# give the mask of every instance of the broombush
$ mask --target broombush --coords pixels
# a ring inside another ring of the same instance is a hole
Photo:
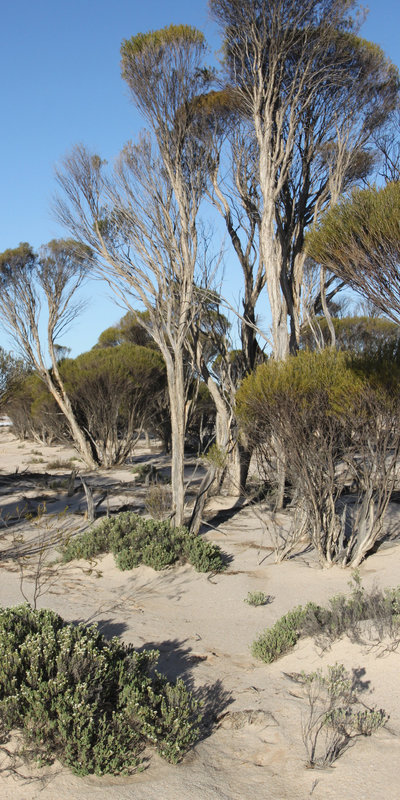
[[[154,744],[162,756],[174,763],[179,761],[198,736],[199,706],[180,679],[173,685],[155,670],[159,652],[153,650],[138,652],[130,645],[125,645],[116,637],[108,642],[95,627],[65,623],[60,616],[49,610],[34,610],[24,605],[0,610],[0,722],[3,733],[16,729],[22,731],[24,741],[41,761],[50,761],[56,757],[78,775],[113,773],[125,773],[138,766],[141,752],[146,743]]]
[[[264,631],[252,645],[252,654],[267,663],[271,663],[294,647],[299,639],[308,636],[313,636],[326,646],[332,641],[345,634],[350,635],[355,641],[362,641],[366,621],[375,632],[378,643],[386,636],[398,640],[400,629],[400,587],[381,589],[375,587],[369,591],[364,590],[357,572],[353,576],[352,591],[349,596],[339,595],[330,598],[326,608],[309,602],[305,607],[299,606],[280,618],[272,627]]]
[[[76,559],[91,559],[101,554],[112,552],[118,567],[122,570],[128,570],[143,564],[158,570],[164,569],[180,560],[189,561],[198,572],[219,572],[225,567],[220,547],[192,534],[184,527],[172,527],[168,521],[146,519],[132,512],[122,512],[114,517],[105,519],[100,524],[88,531],[70,540],[64,547],[62,553],[62,560],[66,562]]]

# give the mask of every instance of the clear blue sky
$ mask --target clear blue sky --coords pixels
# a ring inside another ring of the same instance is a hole
[[[217,31],[208,16],[206,0],[116,0],[12,0],[4,0],[1,5],[0,96],[2,115],[1,135],[0,252],[25,240],[36,248],[54,238],[67,235],[51,217],[50,204],[55,188],[53,173],[55,163],[77,142],[82,142],[105,158],[112,160],[127,139],[134,138],[143,123],[130,101],[124,83],[120,77],[119,54],[121,40],[141,31],[159,28],[172,23],[188,23],[203,30],[213,53],[219,46]],[[93,283],[87,291],[91,298],[89,307],[63,340],[72,347],[73,355],[88,349],[95,343],[100,332],[124,313],[107,296],[107,289]],[[400,66],[400,0],[369,0],[370,13],[362,31],[363,36],[380,44],[393,61]],[[0,345],[9,346],[4,336],[0,333]]]

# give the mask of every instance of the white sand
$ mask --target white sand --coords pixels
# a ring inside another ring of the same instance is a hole
[[[146,771],[127,777],[79,778],[58,764],[40,771],[24,765],[20,772],[36,779],[30,782],[0,771],[0,800],[104,800],[180,800],[365,800],[384,796],[386,800],[399,800],[398,772],[400,763],[400,701],[399,682],[400,652],[357,645],[344,638],[323,654],[311,640],[303,640],[291,653],[269,666],[252,658],[249,647],[258,634],[288,610],[310,600],[322,603],[335,594],[348,591],[350,572],[335,567],[328,571],[320,570],[310,554],[276,565],[255,516],[246,508],[206,535],[233,558],[225,573],[213,577],[196,573],[189,565],[156,572],[144,566],[129,572],[118,571],[110,555],[99,560],[93,570],[86,561],[60,567],[56,582],[39,601],[39,607],[51,607],[67,620],[96,621],[106,634],[116,634],[138,647],[157,647],[160,651],[160,669],[172,677],[182,676],[189,685],[203,693],[206,711],[215,721],[209,736],[198,743],[179,766],[171,766],[149,749]],[[357,669],[368,687],[363,696],[365,704],[384,708],[391,715],[388,725],[372,737],[358,739],[328,770],[305,769],[305,752],[301,734],[301,715],[307,708],[297,685],[287,678],[288,673],[314,670],[336,662],[342,663],[350,670]],[[45,471],[47,461],[67,458],[74,453],[61,447],[42,448],[27,442],[22,447],[6,429],[0,429],[0,476],[26,469]],[[380,550],[363,564],[360,571],[364,585],[395,586],[399,583],[400,547],[395,545]],[[1,563],[0,604],[4,606],[21,603],[18,572],[10,561]],[[9,519],[10,528],[0,545],[4,549],[11,545],[12,530],[11,519],[14,507],[33,499],[23,486],[0,496],[3,519]],[[43,489],[50,512],[68,502],[71,509],[78,501],[48,487]],[[263,590],[273,601],[263,607],[251,607],[243,601],[249,591]],[[104,480],[133,480],[129,469],[103,472]],[[32,464],[32,451],[41,449],[45,463]],[[229,508],[229,498],[222,498],[219,504]],[[78,518],[68,515],[69,525],[76,524]],[[135,488],[130,486],[131,502],[135,501]],[[53,474],[67,475],[66,468]],[[26,539],[31,535],[23,522]]]

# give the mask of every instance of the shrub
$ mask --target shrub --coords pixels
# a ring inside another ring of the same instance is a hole
[[[292,498],[292,507],[301,520],[298,539],[291,533],[282,549],[288,554],[306,532],[316,550],[321,565],[326,566],[336,563],[356,568],[380,539],[387,507],[395,484],[398,459],[400,453],[399,396],[390,375],[399,376],[399,352],[394,348],[387,351],[359,357],[329,350],[316,353],[302,352],[284,362],[268,361],[245,379],[237,393],[237,413],[257,454],[259,464],[267,481],[275,481],[278,488],[283,473]],[[355,488],[351,504],[343,498],[350,486]]]
[[[148,489],[145,501],[145,506],[146,510],[154,519],[161,520],[167,519],[171,515],[172,503],[172,492],[170,486],[160,485],[154,485]]]
[[[194,535],[187,532],[184,541],[184,552],[188,561],[189,561],[197,572],[218,572],[222,570],[224,566],[222,555],[219,546],[215,544],[206,541],[197,535]]]
[[[142,464],[136,465],[130,470],[133,474],[137,475],[139,480],[143,480],[151,470],[153,466],[149,463],[144,463]]]
[[[392,639],[398,637],[400,628],[400,587],[382,590],[375,588],[368,592],[362,586],[357,572],[353,577],[354,585],[350,596],[338,595],[331,598],[325,608],[310,602],[304,608],[300,606],[289,612],[278,620],[273,626],[262,633],[252,646],[253,655],[269,664],[292,648],[301,637],[312,636],[319,639],[324,645],[346,633],[356,640],[361,640],[363,628],[367,620],[375,631],[378,643],[388,634]]]
[[[199,706],[180,680],[172,685],[154,669],[158,655],[157,651],[138,652],[114,638],[108,642],[95,627],[65,623],[54,611],[36,611],[26,606],[0,610],[0,644],[2,655],[0,666],[0,720],[7,731],[17,728],[21,730],[26,744],[33,745],[39,757],[49,760],[54,756],[76,773],[82,775],[126,772],[137,766],[140,753],[146,741],[156,745],[162,756],[176,763],[196,739],[198,734]]]
[[[259,606],[267,604],[269,599],[267,595],[263,592],[259,591],[253,592],[248,592],[248,594],[244,601],[248,604],[254,606]]]
[[[320,671],[308,674],[303,673],[296,678],[304,685],[305,696],[308,702],[308,713],[302,716],[302,735],[308,758],[307,765],[313,768],[330,766],[357,735],[369,736],[385,724],[389,718],[384,710],[367,708],[360,702],[355,690],[354,680],[341,663],[328,667],[326,676]]]
[[[310,603],[304,608],[300,606],[290,611],[276,622],[272,628],[268,629],[263,633],[259,637],[252,645],[252,654],[269,664],[292,648],[297,642],[301,635],[302,626],[309,611],[318,608]]]
[[[179,560],[188,560],[198,572],[222,571],[224,564],[220,547],[191,534],[183,527],[172,527],[168,521],[146,519],[132,512],[122,512],[114,517],[105,519],[100,524],[88,531],[70,540],[63,549],[62,559],[65,563],[76,558],[91,559],[98,555],[111,551],[114,555],[117,566],[123,570],[132,569],[140,564],[144,564],[158,570],[166,568]]]

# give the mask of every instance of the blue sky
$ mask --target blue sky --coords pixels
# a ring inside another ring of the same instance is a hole
[[[210,61],[219,44],[216,28],[208,16],[206,0],[192,2],[153,0],[63,0],[4,0],[1,4],[0,93],[2,115],[0,159],[1,188],[0,197],[0,252],[26,240],[36,248],[54,238],[66,235],[52,217],[50,208],[52,195],[55,191],[54,165],[76,142],[81,142],[111,161],[127,139],[134,138],[143,124],[131,102],[120,75],[119,54],[121,40],[141,31],[159,28],[172,23],[184,23],[196,26],[204,32],[211,48]],[[91,347],[102,330],[120,317],[123,311],[114,305],[103,285],[94,282],[86,291],[91,303],[62,342],[72,347],[73,356]],[[400,66],[400,0],[369,0],[370,13],[362,30],[363,36],[380,44],[393,61]],[[235,284],[235,277],[227,265],[225,277]],[[0,344],[10,347],[6,339],[0,332]]]

